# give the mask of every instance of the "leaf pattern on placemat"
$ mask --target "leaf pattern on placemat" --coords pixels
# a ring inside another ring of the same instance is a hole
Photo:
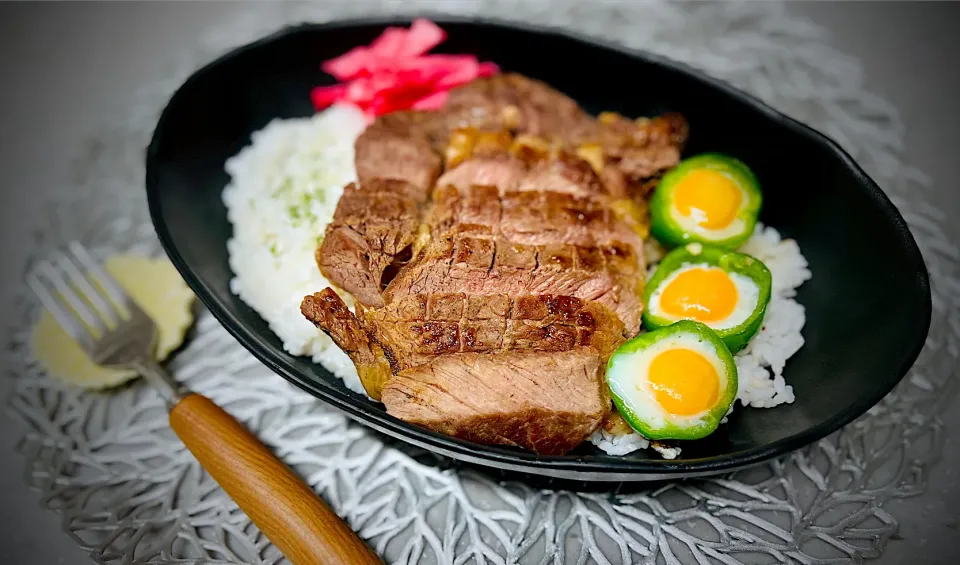
[[[208,313],[201,313],[195,330],[171,367],[179,380],[205,394],[249,425],[313,486],[389,563],[520,564],[733,563],[762,562],[817,564],[855,562],[880,555],[899,523],[883,506],[888,501],[921,493],[944,444],[939,414],[955,393],[960,336],[958,254],[924,176],[901,161],[903,128],[893,107],[862,89],[858,63],[830,48],[822,30],[772,4],[668,5],[637,3],[559,2],[416,3],[403,9],[478,14],[573,29],[679,59],[744,88],[781,110],[819,128],[842,144],[887,191],[911,226],[927,262],[933,285],[934,316],[926,347],[908,377],[869,413],[830,437],[781,459],[719,477],[657,484],[613,485],[607,490],[575,492],[552,480],[535,486],[451,462],[367,430],[272,374],[229,336]],[[30,358],[27,338],[37,307],[26,293],[11,317],[17,329],[8,350],[17,378],[9,407],[30,429],[19,446],[27,461],[25,482],[40,491],[42,504],[62,515],[64,529],[100,564],[284,563],[280,555],[193,460],[171,432],[160,399],[146,386],[135,383],[113,393],[88,393],[70,389],[46,377]],[[223,51],[288,24],[396,11],[396,4],[356,1],[334,5],[269,4],[249,7],[240,21],[221,24],[162,81],[147,86],[123,120],[105,125],[78,156],[77,186],[56,194],[49,208],[51,229],[35,234],[36,258],[70,238],[79,238],[101,255],[118,250],[160,253],[142,199],[142,152],[163,102],[190,71]]]

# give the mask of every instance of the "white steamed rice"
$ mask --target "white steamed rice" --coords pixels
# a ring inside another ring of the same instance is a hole
[[[264,318],[290,354],[310,357],[344,381],[349,389],[364,393],[354,366],[347,356],[298,312],[302,297],[330,286],[317,269],[313,256],[344,187],[355,180],[353,144],[367,123],[362,113],[351,106],[335,106],[308,119],[275,120],[252,136],[252,143],[226,162],[226,169],[232,179],[222,194],[235,235],[228,242],[229,262],[235,275],[230,289]],[[772,297],[761,330],[736,357],[739,381],[737,398],[744,407],[769,408],[794,401],[793,389],[781,376],[786,362],[803,344],[804,308],[794,300],[796,289],[812,275],[795,241],[782,239],[775,229],[758,224],[752,237],[738,250],[764,261],[773,275]],[[611,455],[622,455],[651,446],[640,434],[614,436],[601,429],[589,438],[592,443]],[[646,250],[652,273],[664,250],[651,239]],[[680,448],[652,445],[665,458],[676,458]]]
[[[235,276],[230,289],[260,314],[283,343],[285,350],[294,355],[308,356],[345,381],[347,388],[364,393],[354,366],[347,356],[300,314],[299,307],[303,297],[329,286],[314,262],[314,253],[345,186],[355,180],[353,142],[366,126],[364,114],[352,106],[335,106],[310,118],[273,121],[252,136],[252,143],[226,162],[226,170],[232,179],[222,194],[233,229],[233,238],[228,241],[229,262]]]

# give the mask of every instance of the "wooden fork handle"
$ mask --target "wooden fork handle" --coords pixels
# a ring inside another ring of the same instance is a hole
[[[189,394],[173,407],[170,413],[170,424],[176,433],[201,464],[265,535],[294,565],[323,565],[330,564],[359,565],[382,564],[379,558],[363,542],[318,496],[247,429],[209,399],[199,394]]]

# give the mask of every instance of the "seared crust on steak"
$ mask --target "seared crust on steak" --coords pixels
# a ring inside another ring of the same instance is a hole
[[[405,181],[375,179],[360,187],[354,184],[347,186],[337,205],[333,221],[328,225],[323,241],[316,254],[316,261],[323,275],[354,296],[360,303],[374,307],[383,306],[381,291],[390,280],[384,280],[385,271],[390,278],[410,258],[417,228],[420,222],[421,208],[427,197],[427,191]]]
[[[506,294],[511,296],[543,294],[569,296],[601,303],[619,316],[625,327],[625,338],[635,335],[639,328],[644,277],[643,241],[631,219],[613,207],[613,201],[607,196],[576,196],[568,192],[533,191],[500,193],[495,187],[474,187],[465,191],[448,186],[436,189],[427,221],[429,239],[423,237],[417,256],[390,282],[383,295],[387,304],[409,294],[464,292],[479,295]]]
[[[328,288],[318,293],[305,297],[301,304],[301,313],[328,334],[335,343],[349,356],[356,366],[361,382],[370,395],[376,400],[380,400],[380,392],[393,372],[389,350],[385,352],[380,345],[368,335],[355,316],[341,299],[332,289]]]
[[[431,362],[436,357],[456,353],[508,354],[519,351],[566,351],[589,346],[605,360],[623,340],[624,327],[618,318],[601,304],[566,296],[541,295],[512,297],[504,294],[487,296],[468,295],[464,293],[410,295],[382,309],[360,310],[355,316],[331,288],[305,297],[301,305],[302,314],[329,335],[333,341],[351,357],[370,396],[379,400],[383,385],[397,372]]]

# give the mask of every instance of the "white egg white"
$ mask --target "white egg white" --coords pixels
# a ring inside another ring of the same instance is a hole
[[[724,330],[735,327],[745,322],[755,310],[759,300],[760,290],[754,280],[742,274],[731,272],[726,272],[737,291],[737,302],[735,308],[727,317],[720,320],[702,323],[715,330]],[[685,264],[668,275],[651,294],[647,307],[652,315],[672,321],[678,321],[686,318],[671,315],[661,309],[660,299],[663,292],[681,273],[698,268],[710,269],[720,268],[705,263]]]
[[[650,428],[659,428],[669,425],[681,428],[692,427],[698,424],[713,407],[693,415],[675,415],[664,410],[657,400],[656,395],[649,382],[649,369],[652,362],[659,354],[672,349],[688,349],[700,354],[712,364],[719,378],[719,388],[718,403],[728,394],[731,383],[725,365],[718,356],[714,345],[708,341],[701,341],[697,336],[688,334],[680,334],[665,337],[644,349],[632,353],[616,362],[626,364],[614,372],[614,377],[608,381],[613,392],[623,399],[627,399],[637,417],[645,422]]]

